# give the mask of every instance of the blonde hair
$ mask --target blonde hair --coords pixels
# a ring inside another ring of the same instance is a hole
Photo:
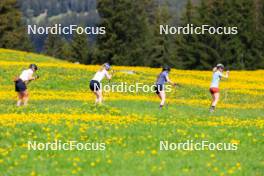
[[[100,69],[99,71],[103,71],[105,69],[105,65],[103,64]]]
[[[102,66],[101,64],[101,67],[99,71],[103,71],[104,69],[107,70],[106,67],[105,63],[106,64],[105,62]]]

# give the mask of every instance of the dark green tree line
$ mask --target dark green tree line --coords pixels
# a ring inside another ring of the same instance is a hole
[[[100,17],[100,22],[97,26],[102,26],[106,28],[106,35],[98,35],[89,43],[87,35],[74,35],[65,39],[65,36],[49,35],[44,44],[43,53],[55,57],[71,61],[87,64],[93,63],[100,64],[104,62],[109,62],[116,65],[123,65],[160,67],[165,64],[181,69],[209,69],[215,64],[220,62],[234,69],[259,69],[264,68],[264,2],[260,0],[199,0],[199,3],[189,0],[184,3],[186,7],[183,13],[181,13],[181,22],[178,26],[185,26],[188,24],[194,24],[194,26],[208,25],[216,27],[238,27],[238,34],[234,35],[214,35],[207,33],[203,35],[188,34],[174,35],[160,35],[160,25],[171,25],[175,23],[175,17],[170,8],[171,1],[149,0],[97,0],[97,6],[98,14]],[[0,47],[17,49],[29,51],[32,47],[22,22],[22,17],[17,0],[2,0],[0,3]],[[88,2],[80,1],[82,4],[71,3],[74,1],[65,1],[49,0],[57,4],[65,13],[67,8],[71,8],[81,12],[85,11],[90,8],[87,6]],[[38,9],[42,13],[43,6],[48,3],[43,2],[34,4],[34,9]],[[60,9],[50,9],[56,14],[60,14]],[[23,3],[22,11],[25,11],[27,6]],[[89,1],[94,5],[93,1]]]
[[[28,36],[27,36],[25,28],[22,22],[22,16],[20,12],[18,4],[16,0],[1,0],[0,3],[0,48],[7,48],[16,49],[20,50],[31,51],[33,48],[30,41]]]
[[[263,27],[258,27],[262,23],[260,18],[261,8],[255,8],[258,5],[263,7],[263,3],[257,4],[257,1],[241,0],[235,0],[231,1],[225,0],[209,0],[211,1],[202,0],[199,6],[193,8],[191,1],[187,4],[185,18],[182,19],[182,24],[194,23],[197,27],[203,24],[208,24],[215,27],[224,26],[234,26],[238,27],[238,35],[212,35],[208,34],[202,35],[193,35],[181,36],[181,39],[179,43],[178,53],[181,60],[184,64],[184,69],[209,69],[213,65],[219,62],[223,63],[229,66],[233,69],[253,69],[264,68],[263,61]],[[192,10],[192,14],[188,12]]]
[[[98,0],[98,4],[97,8],[101,18],[101,22],[100,26],[106,27],[106,34],[98,37],[94,54],[93,62],[109,62],[117,64],[128,65],[143,65],[142,61],[143,61],[146,55],[147,44],[149,35],[148,32],[148,22],[147,15],[144,9],[145,1],[115,0]]]
[[[86,34],[79,34],[75,33],[70,41],[68,41],[63,37],[58,35],[54,35],[50,34],[47,38],[44,45],[43,53],[50,56],[66,60],[73,62],[79,62],[83,64],[88,64],[91,62],[88,60],[89,54],[89,50],[88,39]]]
[[[172,47],[173,41],[167,36],[163,36],[159,34],[159,25],[169,23],[170,16],[166,5],[160,5],[157,1],[149,0],[138,1],[122,0],[99,0],[97,8],[102,21],[100,25],[106,27],[106,35],[100,36],[97,38],[96,45],[93,57],[93,61],[96,63],[102,63],[107,61],[119,65],[142,65],[158,67],[164,64],[165,62],[176,65],[176,61],[172,59],[175,54]]]

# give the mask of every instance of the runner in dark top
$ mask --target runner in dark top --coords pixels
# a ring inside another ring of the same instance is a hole
[[[170,69],[171,71],[170,67],[166,66],[164,66],[161,73],[158,76],[156,83],[155,89],[156,93],[159,97],[161,99],[160,106],[161,110],[163,106],[164,106],[166,98],[165,87],[165,83],[167,82],[175,87],[176,83],[171,82],[168,75],[169,75]]]

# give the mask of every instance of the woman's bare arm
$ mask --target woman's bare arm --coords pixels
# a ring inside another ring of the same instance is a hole
[[[229,76],[230,71],[226,71],[226,74],[224,75],[222,75],[222,77],[227,79]]]
[[[212,71],[215,72],[217,71],[217,67],[214,67]]]
[[[107,72],[106,73],[107,80],[108,78],[110,80],[112,77],[112,75]]]
[[[166,79],[168,83],[174,86],[178,85],[177,84],[172,82],[169,78],[170,77],[166,76]]]

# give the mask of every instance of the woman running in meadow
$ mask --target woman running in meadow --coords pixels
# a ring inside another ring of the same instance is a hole
[[[102,104],[103,99],[101,86],[101,82],[104,78],[105,77],[110,80],[112,76],[112,75],[109,74],[109,71],[111,67],[110,68],[110,64],[106,63],[104,64],[103,64],[102,68],[97,72],[96,73],[93,78],[90,82],[90,87],[91,91],[93,91],[96,96],[96,104]]]
[[[156,93],[161,100],[160,105],[160,109],[162,109],[165,103],[166,98],[165,87],[165,83],[167,82],[172,85],[174,86],[178,85],[177,84],[170,81],[169,77],[170,67],[166,66],[164,66],[161,73],[158,75],[155,88]]]
[[[217,66],[213,68],[213,75],[212,82],[210,88],[210,92],[212,96],[212,103],[210,108],[210,112],[214,112],[218,101],[219,101],[220,94],[219,89],[219,85],[221,78],[228,78],[229,76],[229,71],[227,71],[225,75],[223,75],[224,67],[224,65],[222,64],[218,64]]]
[[[33,75],[38,69],[37,65],[33,64],[32,63],[29,67],[29,69],[23,71],[19,77],[14,79],[15,83],[15,90],[18,94],[18,97],[17,106],[22,106],[22,105],[26,106],[28,102],[29,98],[29,94],[27,90],[27,85],[30,81],[38,79],[40,77],[36,76],[34,77]]]

